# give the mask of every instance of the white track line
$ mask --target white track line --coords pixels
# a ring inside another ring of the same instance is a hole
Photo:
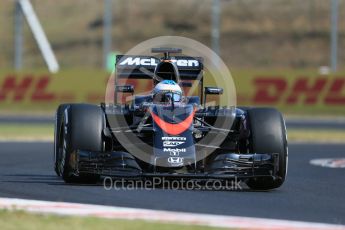
[[[345,230],[345,225],[337,225],[318,223],[269,219],[216,215],[187,213],[164,211],[159,211],[144,209],[117,207],[97,205],[81,204],[76,203],[56,202],[43,201],[19,199],[5,198],[0,198],[0,209],[17,210],[23,210],[34,213],[79,216],[85,216],[118,219],[136,220],[153,221],[167,223],[194,225],[198,225],[229,228],[250,229],[273,229],[277,230],[296,229],[301,229],[336,230],[340,229]]]

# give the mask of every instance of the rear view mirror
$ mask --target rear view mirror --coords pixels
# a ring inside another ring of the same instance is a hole
[[[205,87],[205,94],[208,94],[219,95],[223,94],[223,90],[222,88],[212,87]]]
[[[116,86],[116,88],[117,92],[128,93],[134,93],[134,89],[133,85],[120,85]]]
[[[205,87],[204,92],[204,96],[203,100],[204,98],[203,103],[205,107],[206,104],[207,95],[219,95],[223,94],[223,90],[222,88],[214,87]]]

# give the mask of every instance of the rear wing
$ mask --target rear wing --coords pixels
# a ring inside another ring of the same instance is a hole
[[[123,78],[132,79],[153,79],[155,67],[162,60],[158,58],[153,56],[146,56],[124,55],[116,55],[116,75],[119,79]],[[182,80],[196,80],[202,72],[203,68],[203,59],[200,57],[174,56],[170,60],[175,63],[178,68],[181,81]]]

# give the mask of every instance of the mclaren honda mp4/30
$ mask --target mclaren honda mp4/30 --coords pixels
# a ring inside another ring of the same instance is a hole
[[[203,70],[203,58],[178,55],[182,50],[177,48],[153,48],[152,53],[162,53],[164,57],[117,55],[113,103],[103,103],[99,106],[88,104],[63,104],[59,106],[56,113],[54,147],[54,162],[55,172],[67,183],[84,181],[95,182],[102,176],[132,179],[146,179],[155,177],[174,178],[184,178],[190,180],[216,180],[229,181],[235,178],[247,184],[249,188],[266,190],[280,187],[284,182],[287,171],[288,151],[285,122],[280,112],[273,108],[260,108],[225,106],[207,106],[206,100],[208,95],[222,94],[224,89],[215,87],[204,87]],[[152,81],[152,91],[144,95],[134,95],[135,87],[131,84],[119,84],[123,79],[146,79]],[[197,83],[197,96],[186,96],[181,89],[189,88]],[[131,93],[131,100],[123,102],[119,97]]]

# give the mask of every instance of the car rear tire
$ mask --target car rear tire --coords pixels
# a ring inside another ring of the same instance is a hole
[[[279,168],[276,175],[278,177],[274,179],[270,178],[253,178],[248,180],[247,184],[251,189],[262,190],[268,190],[280,187],[284,183],[287,171],[288,157],[288,152],[286,130],[285,122],[280,112],[275,109],[271,108],[254,108],[246,110],[247,112],[250,128],[249,148],[250,152],[257,153],[279,153]]]
[[[59,173],[66,183],[77,183],[81,182],[86,183],[94,183],[99,179],[99,175],[79,174],[78,169],[78,160],[76,150],[82,150],[96,152],[101,152],[104,150],[103,133],[103,129],[105,126],[105,117],[101,108],[95,105],[81,104],[71,104],[66,106],[62,114],[61,131],[57,140],[58,149],[57,153],[60,153],[59,159],[61,159],[59,163]]]

